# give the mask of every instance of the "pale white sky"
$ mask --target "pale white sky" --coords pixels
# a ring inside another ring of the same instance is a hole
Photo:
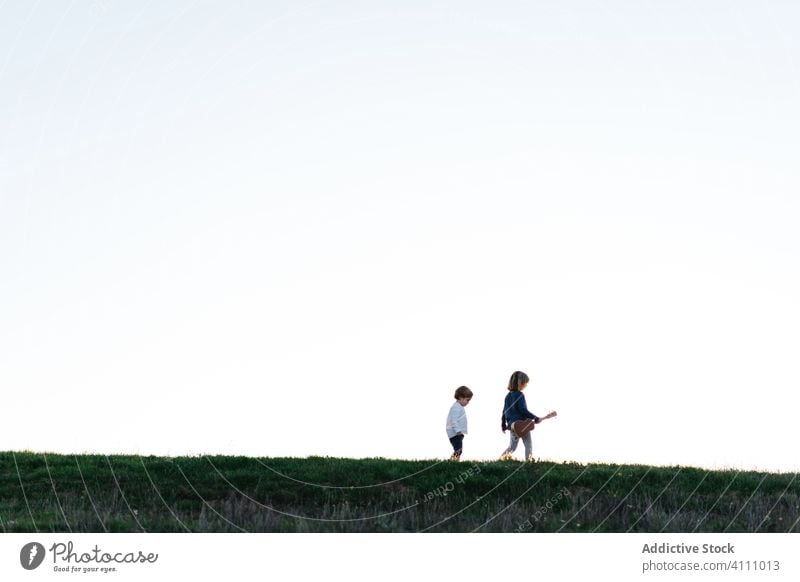
[[[7,2],[0,6],[0,379],[3,395],[0,449],[185,454],[310,455],[442,458],[450,454],[443,424],[457,385],[474,389],[464,459],[496,458],[507,444],[498,423],[508,376],[518,368],[529,373],[528,406],[539,415],[556,408],[560,416],[535,431],[536,455],[552,459],[796,470],[796,393],[800,385],[800,231],[800,114],[800,6],[791,2],[285,2]],[[325,425],[316,435],[299,429],[317,419]]]

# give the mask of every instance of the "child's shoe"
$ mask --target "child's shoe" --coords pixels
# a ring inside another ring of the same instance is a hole
[[[512,460],[513,456],[513,453],[512,453],[508,452],[510,453],[505,453],[500,456],[500,460],[503,461],[507,461]]]
[[[453,453],[450,458],[449,460],[452,461],[460,461],[460,455]]]

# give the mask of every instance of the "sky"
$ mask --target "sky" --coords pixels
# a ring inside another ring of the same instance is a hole
[[[6,2],[0,5],[0,427],[0,450],[104,453],[445,458],[451,453],[443,425],[457,386],[472,388],[464,460],[497,458],[508,442],[499,425],[508,377],[517,369],[532,377],[526,397],[533,413],[559,412],[534,432],[534,452],[541,459],[797,471],[796,393],[800,385],[800,229],[800,114],[800,6],[791,2],[313,2],[90,2]]]

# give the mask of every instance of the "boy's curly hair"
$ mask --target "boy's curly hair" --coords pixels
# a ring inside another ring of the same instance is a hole
[[[472,398],[473,392],[466,386],[461,386],[455,390],[454,397],[455,399],[464,398]]]

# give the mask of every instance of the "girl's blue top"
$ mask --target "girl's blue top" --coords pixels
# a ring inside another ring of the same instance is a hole
[[[504,430],[517,420],[530,419],[538,422],[539,418],[527,409],[525,397],[523,393],[519,391],[509,391],[505,398],[502,420],[502,428]]]

